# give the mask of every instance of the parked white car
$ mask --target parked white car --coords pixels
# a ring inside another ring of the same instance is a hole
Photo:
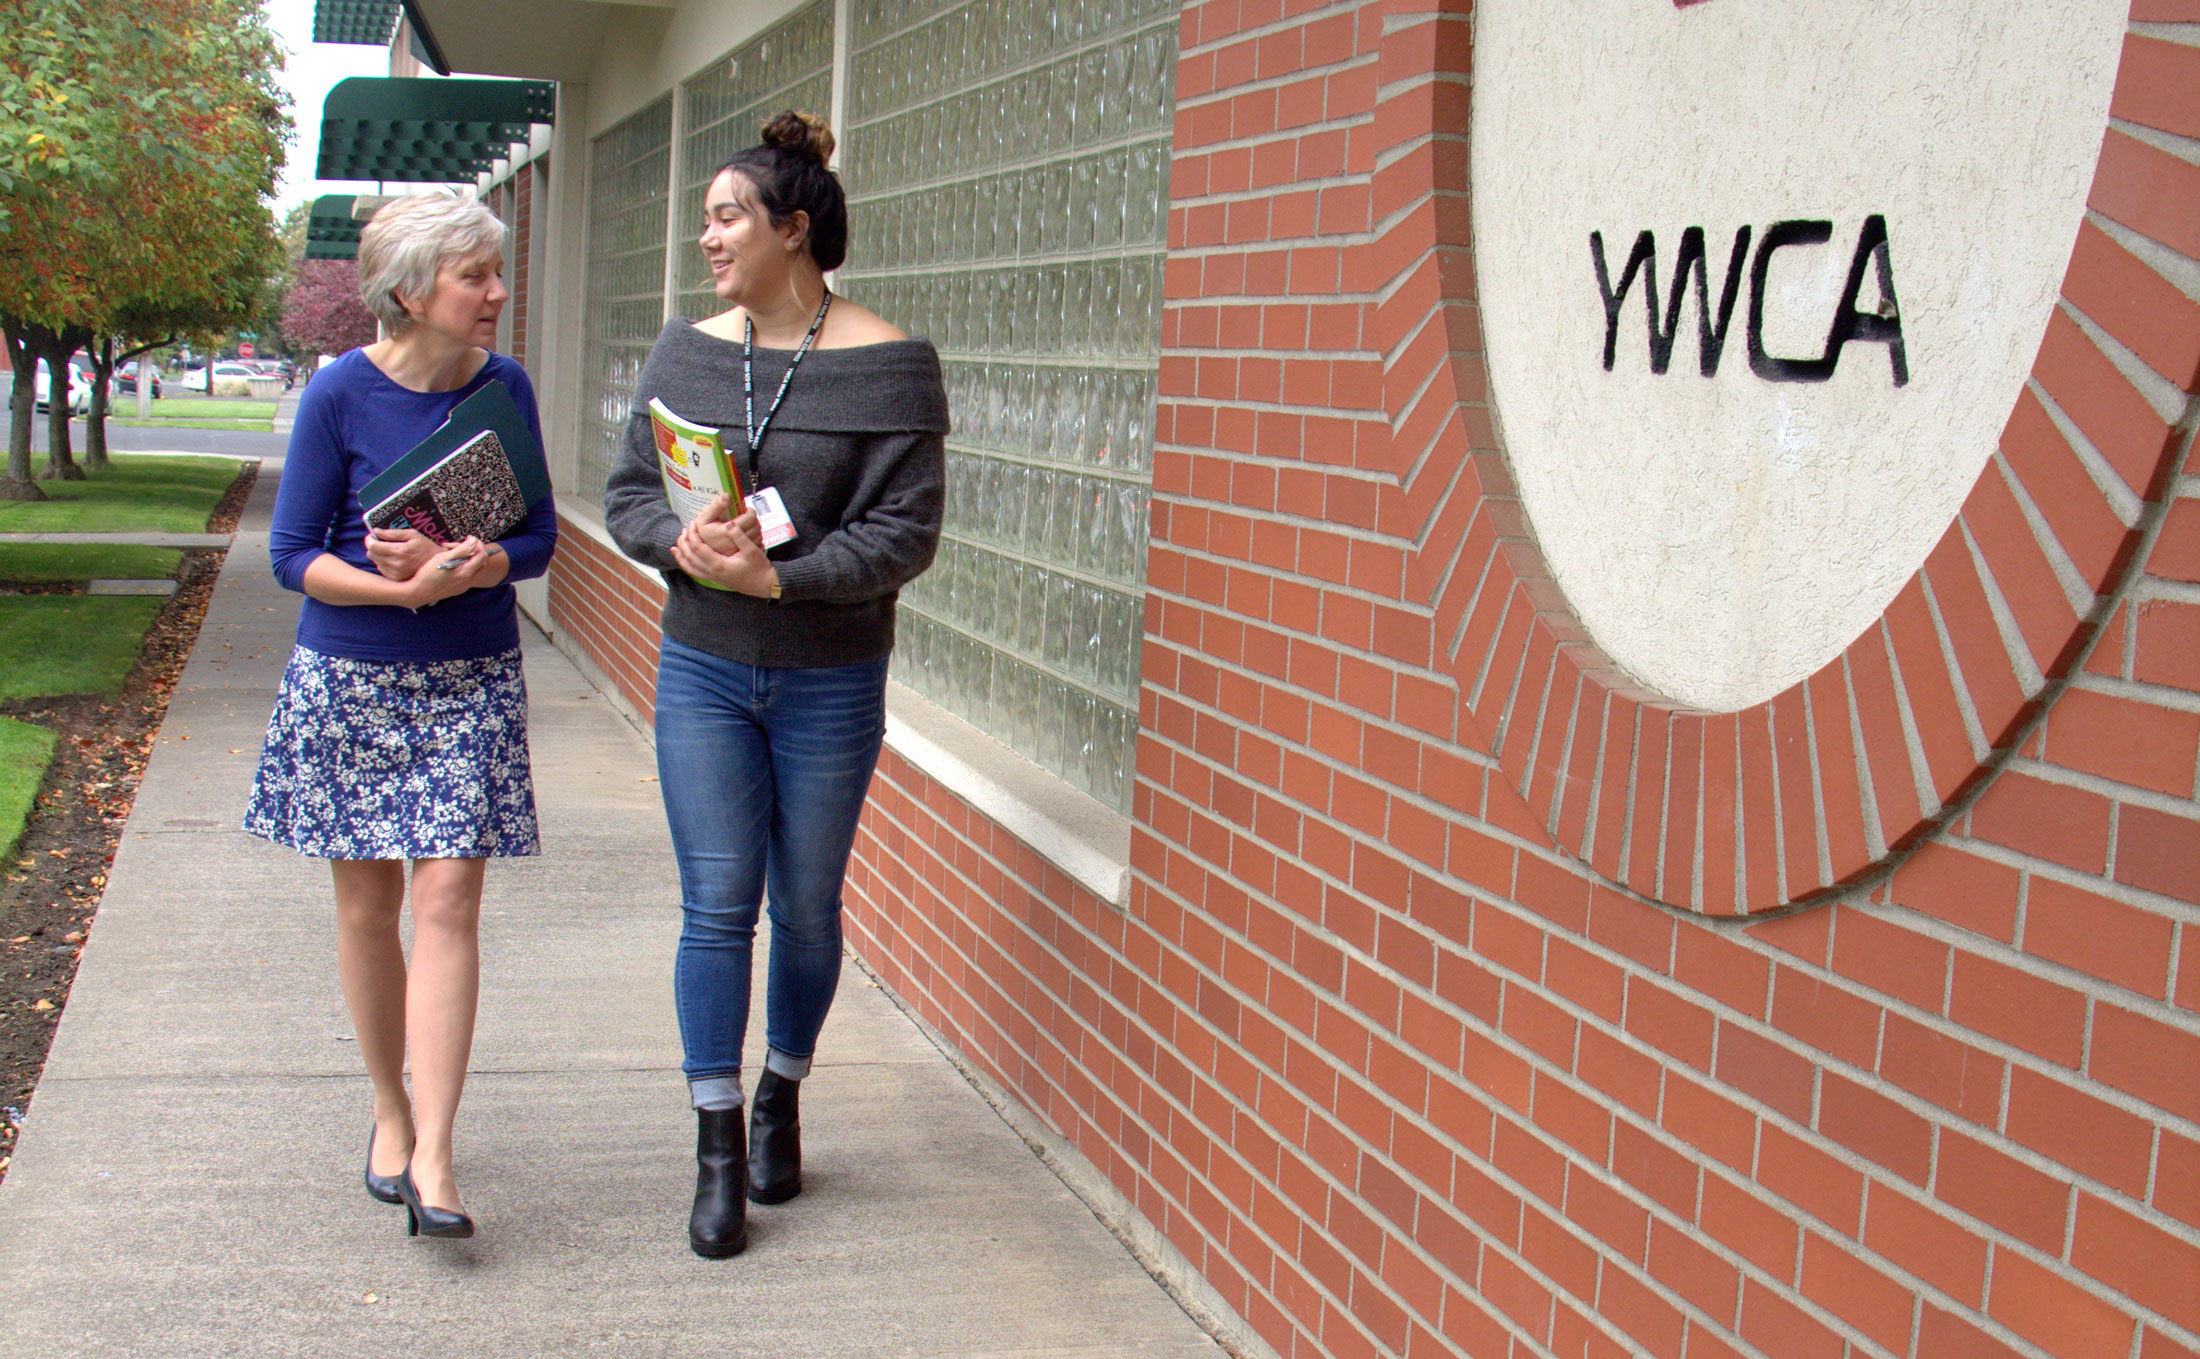
[[[91,398],[91,384],[74,365],[69,365],[66,392],[68,408],[72,415],[88,414]],[[49,405],[50,376],[47,363],[41,360],[36,363],[33,387],[35,408],[42,411]]]
[[[218,382],[229,379],[248,380],[260,375],[241,362],[217,362],[212,367],[214,381]],[[182,385],[189,390],[205,393],[208,389],[208,369],[203,366],[187,371],[181,378]]]

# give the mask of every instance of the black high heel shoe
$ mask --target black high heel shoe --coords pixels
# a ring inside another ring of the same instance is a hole
[[[452,1239],[471,1238],[474,1234],[474,1222],[467,1214],[426,1204],[421,1199],[408,1165],[395,1180],[395,1187],[408,1211],[408,1236],[423,1236]]]
[[[399,1204],[403,1202],[397,1183],[397,1177],[377,1175],[372,1169],[372,1153],[374,1148],[376,1132],[374,1125],[370,1124],[370,1135],[368,1143],[364,1181],[366,1190],[373,1199],[390,1204]]]

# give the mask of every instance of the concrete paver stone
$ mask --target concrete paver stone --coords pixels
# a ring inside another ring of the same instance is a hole
[[[173,579],[145,579],[101,578],[88,581],[85,593],[93,595],[137,596],[171,596],[176,592],[177,581]]]

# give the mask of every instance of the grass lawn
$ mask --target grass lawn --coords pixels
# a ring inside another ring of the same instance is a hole
[[[0,581],[31,583],[101,579],[149,579],[174,578],[183,555],[179,549],[133,545],[0,543]]]
[[[238,473],[239,460],[215,455],[110,453],[110,467],[80,482],[39,481],[50,499],[40,502],[0,502],[0,532],[203,532],[211,514]]]
[[[37,785],[46,778],[46,761],[53,759],[53,731],[8,717],[0,717],[0,855],[15,850],[15,840],[20,840],[25,820],[31,820],[31,800],[37,796]]]
[[[34,725],[7,718],[0,718],[0,856],[11,851],[22,833],[51,755],[55,739],[52,733]]]
[[[228,419],[270,421],[274,418],[279,402],[272,400],[194,398],[157,398],[152,407],[153,419],[190,420]],[[126,395],[110,408],[110,419],[121,414],[135,419],[135,396]]]
[[[177,427],[199,429],[257,431],[271,430],[279,402],[242,399],[219,399],[183,398],[155,400],[149,418],[137,418],[134,396],[125,396],[110,407],[108,419],[110,424],[123,427]]]
[[[138,658],[145,633],[165,601],[156,597],[28,595],[0,598],[0,700],[69,694],[119,692]]]

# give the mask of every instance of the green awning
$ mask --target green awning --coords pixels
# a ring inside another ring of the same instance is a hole
[[[319,43],[363,45],[386,47],[390,42],[401,7],[400,0],[315,0],[312,41]]]
[[[449,76],[449,65],[413,0],[316,0],[312,40],[318,43],[388,46],[401,13],[410,22],[411,51],[439,75]]]
[[[315,200],[309,212],[304,257],[308,259],[350,259],[356,257],[361,230],[381,200],[350,195],[323,195]]]
[[[549,81],[474,80],[354,77],[338,83],[325,100],[315,176],[320,179],[452,183],[471,181],[509,153],[510,144],[529,140],[531,124],[554,122],[556,85]]]

